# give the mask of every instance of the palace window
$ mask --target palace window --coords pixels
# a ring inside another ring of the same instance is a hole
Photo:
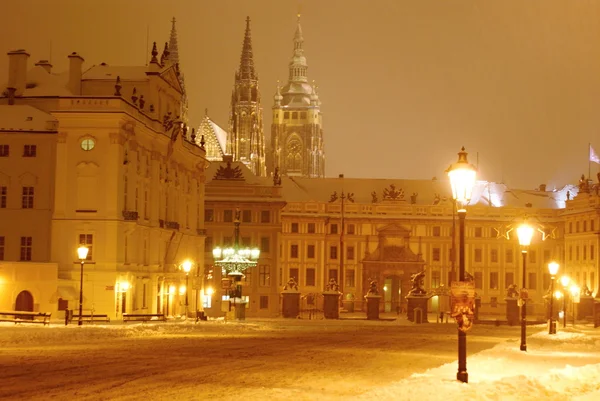
[[[264,210],[262,211],[261,212],[261,223],[270,223],[271,221],[271,214],[269,210]]]
[[[32,259],[32,237],[21,237],[20,240],[20,261],[31,261]]]
[[[260,265],[259,268],[259,285],[262,286],[270,286],[270,270],[269,265]]]
[[[514,253],[512,249],[507,249],[505,252],[505,262],[508,263],[512,264],[513,263]]]
[[[269,305],[269,296],[267,295],[261,295],[260,298],[260,309],[268,309]]]
[[[498,272],[490,272],[489,280],[489,288],[495,290],[499,289],[499,285]]]
[[[535,250],[531,250],[528,252],[529,256],[529,262],[532,263],[536,263],[537,258],[537,254]]]
[[[441,235],[441,227],[439,226],[434,226],[432,231],[432,235],[435,237],[440,237]]]
[[[584,245],[582,249],[582,258],[584,261],[587,260],[587,247]]]
[[[474,261],[477,263],[481,263],[482,261],[482,249],[475,249],[474,252]]]
[[[584,220],[583,223],[583,232],[586,232],[587,230],[587,221]]]
[[[592,220],[590,222],[590,231],[595,231],[595,222],[596,221]]]
[[[233,210],[224,210],[224,222],[233,222]]]
[[[595,250],[594,245],[590,245],[590,260],[595,260]]]
[[[333,279],[337,282],[338,282],[338,270],[336,269],[329,269],[328,276],[328,280]]]
[[[338,249],[337,246],[330,246],[330,259],[337,259],[338,257],[337,253]]]
[[[338,225],[336,224],[331,224],[330,227],[330,234],[338,234]]]
[[[431,288],[437,288],[440,286],[441,276],[441,272],[439,271],[432,271],[431,280]]]
[[[544,261],[543,262],[544,264],[548,264],[551,260],[551,254],[550,250],[544,250],[543,253],[543,257]]]
[[[88,248],[88,253],[86,259],[88,261],[92,260],[93,250],[93,234],[80,234],[79,237],[79,244],[82,245],[86,245]]]
[[[475,227],[474,234],[474,236],[478,238],[482,237],[482,227]]]
[[[348,260],[354,260],[355,256],[355,248],[352,246],[348,246],[346,250],[347,253],[346,258]]]
[[[260,240],[260,246],[261,252],[265,253],[269,253],[270,251],[270,237],[261,237]]]
[[[291,233],[298,233],[299,231],[299,227],[298,223],[291,223]]]
[[[440,255],[440,248],[437,247],[432,249],[432,260],[435,261],[440,261],[441,256]]]
[[[353,224],[348,224],[347,229],[347,234],[354,235],[355,233],[355,225]]]
[[[289,279],[294,278],[298,284],[299,280],[299,269],[297,268],[290,268],[289,271]]]
[[[315,245],[309,244],[311,245],[307,245],[307,258],[310,259],[314,259],[315,257]]]
[[[214,210],[212,209],[205,209],[204,217],[204,221],[207,222],[213,222],[214,220]]]
[[[7,187],[5,186],[0,186],[0,208],[6,208],[7,206]]]
[[[4,260],[5,258],[5,238],[4,236],[0,236],[0,260]]]
[[[34,187],[22,187],[22,208],[25,209],[29,209],[33,208],[34,204]]]
[[[316,279],[315,269],[313,268],[308,268],[307,267],[305,276],[306,280],[305,285],[308,286],[315,286],[316,282],[315,277]]]
[[[528,273],[528,284],[527,288],[530,289],[536,289],[536,274],[535,272],[532,272]]]
[[[491,263],[498,263],[498,251],[497,249],[493,249],[490,251],[490,255]]]
[[[9,145],[0,145],[0,157],[8,157],[9,155]]]
[[[36,157],[36,152],[37,148],[36,145],[24,145],[23,157]]]
[[[514,273],[512,272],[506,272],[505,275],[505,288],[507,288],[511,285],[514,284]]]
[[[213,239],[211,236],[207,236],[206,238],[205,236],[205,252],[212,252],[213,244]]]
[[[292,244],[290,247],[290,257],[295,259],[298,258],[298,245],[296,244]]]
[[[345,286],[348,287],[355,287],[355,270],[353,269],[347,269],[345,273]]]
[[[250,223],[251,221],[251,210],[243,210],[242,213],[242,222],[246,223]]]
[[[482,272],[475,272],[474,275],[474,282],[475,288],[480,289],[484,288],[483,287],[483,276]]]
[[[307,232],[310,234],[314,234],[316,232],[315,227],[315,223],[308,223],[307,228]]]

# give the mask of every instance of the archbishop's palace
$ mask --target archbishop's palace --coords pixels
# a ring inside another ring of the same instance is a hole
[[[168,42],[154,45],[147,66],[116,66],[85,59],[85,50],[63,55],[69,59],[68,71],[55,71],[48,60],[38,60],[22,49],[7,52],[8,73],[0,95],[0,310],[52,312],[59,319],[65,309],[78,309],[80,282],[83,285],[83,310],[119,319],[123,313],[162,313],[169,318],[182,318],[187,298],[190,312],[200,310],[210,317],[226,316],[230,300],[222,272],[214,267],[213,248],[234,245],[234,221],[239,221],[239,245],[260,248],[258,263],[246,271],[242,283],[248,317],[281,317],[281,292],[291,277],[297,281],[303,308],[318,299],[332,278],[338,283],[343,298],[341,313],[365,311],[365,296],[372,280],[379,284],[381,312],[404,313],[412,275],[425,270],[424,288],[433,294],[456,279],[458,262],[455,208],[448,179],[442,171],[439,180],[331,178],[325,176],[323,112],[316,86],[310,82],[302,26],[290,27],[289,77],[271,97],[263,98],[253,58],[250,22],[247,18],[239,67],[235,70],[229,120],[220,127],[206,112],[197,128],[188,126],[188,116],[199,111],[188,109],[184,71],[180,64],[175,19]],[[533,314],[544,314],[543,297],[551,287],[547,265],[552,259],[581,286],[597,293],[599,281],[600,184],[583,175],[577,184],[551,191],[541,184],[536,190],[517,190],[495,182],[477,181],[468,210],[465,240],[466,270],[472,275],[482,313],[504,315],[507,287],[522,284],[522,259],[515,228],[525,217],[536,229],[527,257],[526,284]],[[81,279],[77,249],[81,243],[89,248]],[[194,262],[188,275],[181,269],[184,259]],[[429,299],[431,311],[439,307],[438,296]],[[272,121],[269,135],[265,135],[265,121]]]

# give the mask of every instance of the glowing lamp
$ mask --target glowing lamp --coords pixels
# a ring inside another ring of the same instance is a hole
[[[207,295],[212,296],[214,292],[214,289],[212,287],[208,287],[206,291]]]
[[[259,258],[260,254],[260,250],[257,248],[252,248],[251,251],[250,258],[254,260],[257,260]]]
[[[467,154],[463,146],[461,150],[458,154],[458,161],[450,166],[446,171],[449,177],[452,189],[452,196],[455,201],[464,206],[471,200],[472,192],[476,179],[476,168],[472,165],[468,163]]]
[[[562,286],[566,288],[568,285],[570,281],[570,278],[567,276],[562,276],[560,279]]]
[[[119,283],[119,287],[122,292],[124,292],[128,290],[129,288],[129,283],[127,281]]]
[[[85,245],[83,244],[77,249],[78,257],[81,260],[85,260],[87,257],[89,250],[89,248]]]
[[[574,282],[569,288],[571,293],[573,297],[576,297],[578,294],[580,290],[579,286],[577,286]]]
[[[192,262],[189,260],[185,260],[182,264],[182,269],[187,273],[185,274],[189,273],[192,267]]]
[[[557,273],[559,269],[559,264],[555,262],[550,262],[548,265],[548,269],[551,276],[555,276]]]
[[[219,247],[215,247],[212,252],[215,259],[221,259],[222,255],[222,249]]]
[[[561,291],[556,291],[555,293],[554,291],[554,296],[556,299],[560,299],[562,296],[563,295]]]
[[[519,242],[520,245],[525,247],[530,245],[533,235],[534,231],[533,227],[532,227],[526,223],[522,223],[517,229],[517,234]]]

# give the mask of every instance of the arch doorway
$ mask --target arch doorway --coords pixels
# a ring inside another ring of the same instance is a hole
[[[30,292],[26,291],[21,291],[18,295],[16,299],[15,308],[16,311],[25,311],[34,312],[34,306],[33,297]]]

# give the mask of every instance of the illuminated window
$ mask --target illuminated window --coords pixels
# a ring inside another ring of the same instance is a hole
[[[95,146],[95,142],[94,140],[90,138],[85,138],[87,139],[83,139],[80,146],[85,151],[91,151]]]
[[[31,261],[32,259],[32,237],[21,237],[20,240],[20,260],[23,261]]]

